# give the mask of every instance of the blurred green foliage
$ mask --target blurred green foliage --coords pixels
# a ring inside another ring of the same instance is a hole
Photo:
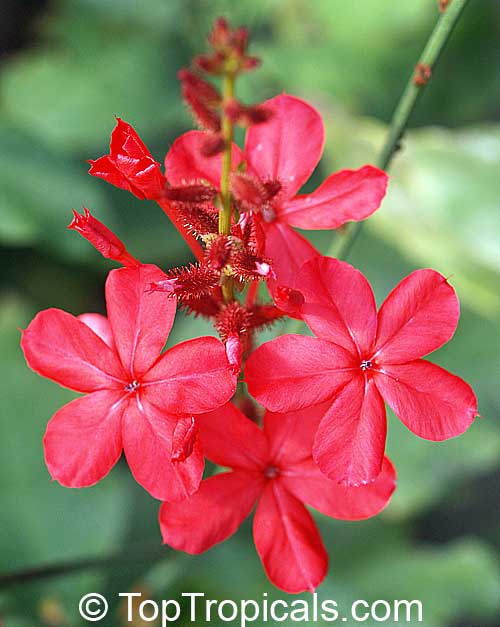
[[[3,409],[0,425],[0,571],[8,571],[66,560],[100,557],[117,552],[145,559],[28,584],[0,592],[0,614],[8,627],[77,626],[77,599],[94,589],[108,596],[112,610],[106,627],[126,624],[117,603],[117,592],[138,589],[153,598],[173,598],[185,591],[201,591],[214,598],[285,598],[265,578],[254,550],[248,523],[232,540],[195,559],[160,547],[156,503],[135,485],[121,464],[98,487],[71,491],[50,482],[44,463],[41,441],[48,417],[73,395],[27,371],[19,350],[19,331],[40,307],[57,306],[76,312],[103,310],[103,282],[110,265],[66,226],[73,206],[87,205],[125,240],[132,253],[168,268],[190,259],[184,244],[154,204],[139,201],[86,175],[86,160],[105,153],[116,114],[134,125],[160,161],[174,138],[191,124],[180,98],[175,72],[202,48],[212,19],[221,13],[252,28],[254,51],[265,59],[262,70],[241,80],[240,92],[247,101],[259,101],[283,90],[308,98],[323,112],[327,128],[327,147],[313,184],[335,168],[356,166],[371,161],[382,143],[390,114],[438,13],[435,0],[413,2],[318,0],[255,0],[236,3],[226,0],[58,0],[39,19],[35,45],[4,60],[0,96],[0,228],[2,287],[0,297],[1,377]],[[344,606],[356,599],[420,599],[424,604],[424,627],[447,627],[462,619],[467,626],[498,625],[500,605],[499,547],[500,405],[498,400],[500,291],[500,127],[498,123],[500,6],[493,0],[470,4],[412,121],[419,128],[409,132],[394,163],[389,196],[359,237],[350,260],[370,278],[380,301],[403,275],[418,266],[431,266],[451,276],[465,307],[455,340],[436,355],[437,362],[470,380],[478,393],[482,416],[461,439],[439,444],[417,440],[391,415],[389,451],[399,470],[399,489],[390,507],[375,521],[348,524],[317,517],[331,556],[331,571],[319,594]],[[212,331],[203,321],[178,317],[172,342]],[[314,242],[326,252],[333,234],[316,233]]]

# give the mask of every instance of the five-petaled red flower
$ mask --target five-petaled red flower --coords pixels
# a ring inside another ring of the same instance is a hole
[[[421,358],[440,347],[453,336],[459,317],[459,304],[453,289],[442,275],[430,269],[414,271],[390,293],[377,314],[374,295],[366,278],[349,264],[326,257],[317,257],[303,264],[294,286],[305,296],[300,314],[317,337],[285,335],[262,345],[249,358],[245,372],[250,393],[269,410],[282,412],[294,410],[329,401],[314,441],[313,456],[322,471],[332,479],[352,485],[362,484],[373,480],[380,473],[386,441],[386,418],[384,400],[411,431],[422,438],[439,441],[459,435],[469,427],[477,414],[477,403],[473,390],[462,379]]]
[[[210,411],[226,403],[234,393],[235,381],[222,343],[214,337],[202,337],[184,342],[160,354],[175,319],[176,301],[161,294],[147,292],[151,283],[166,277],[156,266],[145,265],[134,268],[124,268],[111,271],[106,282],[106,297],[109,322],[104,316],[86,314],[79,319],[60,309],[49,309],[39,313],[23,333],[22,346],[28,364],[37,373],[73,390],[87,394],[63,406],[49,422],[44,440],[46,462],[51,476],[65,486],[82,487],[94,484],[104,477],[118,460],[123,450],[135,479],[157,499],[179,501],[197,490],[202,476],[204,463],[198,442],[176,443],[175,426],[187,416]],[[188,452],[182,456],[177,449],[184,447]]]
[[[301,235],[292,228],[309,229],[335,229],[347,222],[363,220],[372,214],[379,206],[386,192],[387,174],[368,164],[356,170],[344,170],[331,174],[315,192],[304,195],[296,195],[318,164],[324,146],[324,126],[319,112],[301,99],[284,94],[266,101],[261,107],[271,112],[270,120],[250,127],[247,132],[244,151],[233,145],[233,170],[245,160],[247,176],[255,178],[255,183],[263,189],[273,190],[273,196],[260,208],[261,222],[266,236],[265,256],[271,258],[278,283],[291,286],[295,275],[305,261],[318,254],[317,250]],[[220,183],[221,156],[204,157],[200,151],[205,135],[202,131],[191,131],[178,138],[166,156],[165,169],[169,182],[176,186],[203,179],[217,188]]]
[[[202,552],[232,536],[257,503],[253,526],[255,546],[268,576],[276,586],[291,593],[313,590],[321,583],[327,571],[328,557],[317,528],[304,503],[331,517],[344,520],[360,520],[376,515],[386,506],[395,487],[395,469],[386,457],[381,472],[375,481],[366,486],[346,487],[329,480],[318,469],[311,457],[312,440],[322,413],[316,408],[286,414],[266,413],[262,430],[232,405],[228,405],[198,419],[200,438],[206,456],[214,462],[232,470],[211,477],[203,481],[198,492],[181,503],[164,503],[160,510],[160,524],[164,541],[175,548],[193,554]]]

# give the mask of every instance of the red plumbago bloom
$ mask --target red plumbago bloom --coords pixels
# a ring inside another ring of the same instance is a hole
[[[266,413],[262,430],[230,403],[222,408],[199,418],[198,423],[200,439],[206,456],[214,462],[231,470],[202,481],[199,491],[183,502],[174,504],[165,503],[161,506],[159,519],[164,542],[175,548],[193,554],[200,553],[225,540],[235,532],[257,504],[252,530],[256,548],[268,576],[275,585],[289,593],[313,591],[325,577],[328,565],[328,557],[317,528],[304,503],[331,517],[344,520],[359,520],[375,516],[386,506],[395,488],[395,469],[386,457],[381,472],[372,484],[359,487],[346,487],[329,480],[321,473],[311,458],[312,442],[321,414],[318,408],[283,415]]]
[[[259,190],[267,189],[267,198],[261,198],[260,214],[266,238],[265,255],[270,258],[279,284],[293,286],[294,277],[304,262],[319,253],[306,239],[292,228],[309,229],[335,229],[349,221],[358,221],[369,217],[379,206],[386,192],[387,176],[383,171],[369,165],[353,170],[343,170],[330,175],[315,192],[305,195],[295,195],[312,174],[320,159],[324,143],[324,128],[320,114],[311,106],[299,98],[284,94],[266,101],[261,107],[271,115],[267,121],[250,126],[247,132],[244,153],[237,146],[233,146],[233,170],[242,162],[246,160],[248,180],[235,176],[235,190],[241,195],[244,191],[243,184],[249,189],[247,203],[254,204],[259,200]],[[220,158],[208,158],[201,155],[199,150],[205,136],[202,132],[191,131],[178,138],[167,155],[165,165],[169,179],[173,185],[185,184],[194,179],[204,179],[218,189],[220,184]]]
[[[459,317],[459,304],[453,289],[439,273],[429,269],[413,272],[390,293],[377,314],[374,295],[366,278],[349,264],[326,257],[318,257],[307,262],[300,271],[294,286],[303,293],[305,301],[301,308],[301,315],[316,336],[285,335],[261,346],[250,356],[245,371],[245,377],[251,394],[269,410],[286,412],[328,401],[330,405],[325,412],[314,441],[313,456],[322,471],[331,479],[351,485],[364,484],[374,479],[380,471],[386,442],[386,419],[384,400],[411,431],[424,439],[438,441],[457,436],[468,428],[477,414],[477,399],[468,384],[440,367],[420,358],[439,348],[453,336]]]
[[[88,209],[84,207],[84,215],[79,214],[73,209],[73,219],[67,228],[77,231],[86,239],[106,258],[117,261],[127,267],[134,267],[140,265],[140,261],[135,258],[127,251],[125,246],[121,240],[109,229],[92,215]]]
[[[214,337],[203,337],[184,342],[160,354],[174,321],[177,302],[158,293],[145,293],[151,282],[160,280],[166,275],[154,265],[111,270],[106,283],[106,297],[109,322],[101,315],[87,314],[79,319],[62,310],[50,309],[40,312],[23,333],[22,346],[28,364],[35,372],[71,389],[87,394],[60,408],[49,422],[44,440],[46,462],[51,476],[67,487],[83,487],[95,484],[107,474],[118,460],[123,449],[134,478],[157,499],[179,501],[198,489],[203,470],[203,455],[193,439],[194,432],[190,422],[178,422],[189,416],[215,409],[228,401],[235,391],[235,378],[226,357],[224,345]]]
[[[162,195],[165,185],[165,179],[161,171],[159,163],[155,161],[149,151],[136,132],[130,125],[117,117],[117,123],[111,135],[110,154],[94,160],[89,160],[91,167],[89,171],[91,175],[99,177],[120,188],[130,191],[140,199],[156,199]]]

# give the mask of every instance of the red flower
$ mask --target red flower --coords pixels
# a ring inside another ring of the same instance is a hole
[[[324,129],[320,114],[303,100],[284,94],[266,101],[261,107],[271,113],[269,121],[251,126],[247,131],[244,154],[237,146],[233,146],[233,168],[243,161],[247,161],[247,174],[256,178],[251,200],[255,203],[255,190],[262,188],[268,191],[268,199],[262,198],[261,215],[266,238],[265,256],[271,258],[278,282],[284,285],[293,286],[294,277],[304,262],[319,253],[302,235],[291,228],[312,229],[335,229],[347,222],[363,220],[372,214],[379,206],[385,194],[388,176],[382,171],[370,165],[354,170],[343,170],[330,175],[315,192],[305,195],[295,195],[312,174],[320,159],[324,143]],[[205,133],[193,131],[183,135],[175,141],[165,160],[165,169],[170,182],[176,186],[203,179],[218,188],[220,183],[220,156],[213,158],[201,156],[201,149]],[[239,193],[243,181],[237,180]],[[250,189],[250,179],[245,186]]]
[[[159,163],[155,161],[149,151],[136,132],[130,125],[117,117],[117,123],[111,135],[110,154],[95,160],[89,160],[91,167],[89,171],[91,175],[99,177],[118,187],[129,191],[141,199],[156,199],[162,195],[165,185],[165,179],[161,171]]]
[[[165,275],[154,265],[112,270],[106,282],[106,295],[109,323],[103,316],[87,314],[79,319],[62,310],[50,309],[40,312],[23,333],[22,346],[28,364],[34,371],[68,388],[87,394],[62,407],[49,422],[44,440],[46,462],[51,476],[65,486],[82,487],[95,484],[107,474],[118,460],[123,450],[135,479],[156,498],[163,500],[180,500],[197,490],[203,471],[203,457],[197,444],[184,462],[171,463],[172,441],[176,425],[183,416],[209,411],[227,402],[235,391],[235,379],[226,358],[224,345],[213,337],[203,337],[182,343],[160,354],[172,326],[177,302],[159,293],[145,293],[151,282],[161,280]]]
[[[377,314],[374,295],[365,277],[350,265],[327,257],[318,257],[306,263],[300,271],[295,285],[306,299],[300,313],[317,337],[286,335],[264,344],[251,355],[246,365],[245,376],[251,394],[269,410],[286,412],[328,401],[329,405],[320,424],[314,441],[313,456],[322,471],[332,479],[352,485],[367,483],[377,476],[381,467],[386,442],[386,420],[384,400],[412,432],[425,439],[439,441],[459,435],[469,427],[477,413],[477,401],[469,384],[439,367],[420,358],[440,347],[452,337],[459,319],[459,304],[454,291],[443,276],[432,270],[419,270],[409,275],[390,293]]]
[[[314,464],[311,457],[312,440],[321,414],[317,408],[286,415],[266,413],[263,431],[232,405],[228,405],[199,419],[200,437],[206,456],[219,465],[231,468],[230,472],[215,475],[203,481],[198,492],[182,503],[174,504],[164,503],[160,510],[160,524],[164,541],[175,548],[193,554],[201,553],[232,535],[257,503],[253,531],[256,548],[268,576],[275,585],[290,593],[313,591],[322,581],[327,571],[328,557],[315,524],[304,503],[328,516],[344,520],[360,520],[376,515],[386,506],[395,487],[395,469],[386,457],[381,474],[369,486],[345,487],[327,479]]]

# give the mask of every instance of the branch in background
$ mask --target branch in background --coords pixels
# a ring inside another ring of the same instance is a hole
[[[93,570],[143,562],[148,562],[160,558],[166,554],[164,546],[149,543],[147,544],[138,544],[126,553],[118,553],[99,558],[90,558],[52,563],[3,574],[0,573],[0,589],[53,577],[57,577],[87,570]]]
[[[388,136],[375,165],[384,170],[388,170],[394,156],[400,147],[400,141],[405,132],[410,117],[420,97],[432,75],[434,68],[466,5],[469,0],[453,0],[444,6],[443,10],[435,26],[419,59],[394,112],[390,125]],[[345,259],[349,254],[362,228],[363,222],[356,222],[347,226],[343,235],[330,246],[327,255],[341,259]]]

